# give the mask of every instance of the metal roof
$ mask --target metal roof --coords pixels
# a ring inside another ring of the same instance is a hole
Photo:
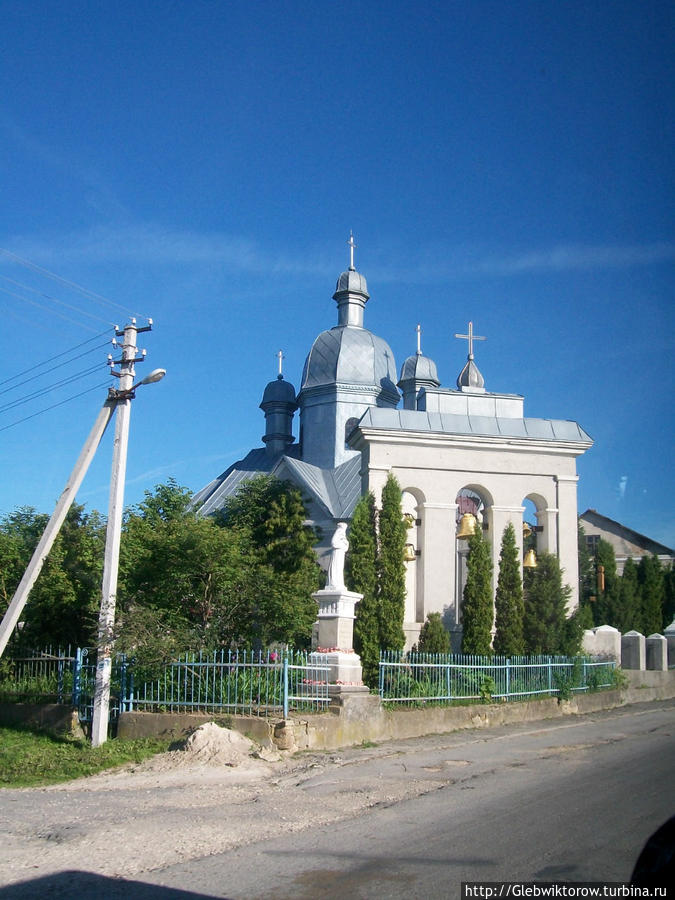
[[[458,435],[514,438],[590,444],[593,440],[576,422],[564,420],[554,420],[534,418],[510,418],[434,413],[416,410],[402,410],[370,407],[360,420],[359,426],[382,430],[411,431]]]

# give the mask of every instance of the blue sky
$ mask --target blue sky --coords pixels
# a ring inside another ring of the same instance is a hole
[[[590,507],[675,547],[673,480],[673,288],[675,283],[673,6],[665,2],[397,2],[146,2],[3,2],[0,56],[0,192],[0,247],[34,266],[0,252],[0,392],[0,515],[26,504],[51,512],[105,396],[108,329],[133,314],[153,317],[154,329],[140,340],[149,355],[138,374],[160,365],[169,371],[163,383],[140,390],[133,406],[126,501],[139,502],[145,490],[171,476],[195,491],[259,442],[265,426],[258,405],[282,347],[285,375],[298,389],[302,366],[315,335],[336,323],[333,287],[348,258],[345,241],[354,229],[357,266],[370,285],[365,325],[390,342],[398,367],[415,349],[415,325],[422,323],[422,350],[436,361],[443,386],[453,387],[467,348],[452,336],[471,321],[487,341],[475,347],[488,390],[525,394],[526,415],[578,420],[596,444],[580,461],[579,510]],[[105,512],[112,436],[107,435],[77,499]],[[59,381],[63,383],[23,404],[10,405]],[[15,425],[18,420],[59,402],[52,410]]]

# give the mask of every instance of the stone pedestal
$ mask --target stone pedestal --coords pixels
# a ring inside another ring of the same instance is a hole
[[[595,643],[595,655],[612,659],[619,663],[621,662],[621,633],[615,628],[608,625],[603,625],[594,629]]]
[[[675,667],[675,620],[663,631],[667,641],[668,655],[668,667]]]
[[[646,667],[648,670],[661,671],[668,671],[668,654],[667,639],[663,635],[655,633],[646,638]]]
[[[645,637],[637,631],[633,630],[621,636],[621,667],[624,669],[645,670],[646,666],[646,656]]]
[[[324,659],[329,668],[328,679],[329,684],[362,685],[362,668],[360,658],[353,650],[353,628],[355,616],[355,606],[362,598],[362,594],[328,587],[312,595],[319,605],[318,618],[313,631],[312,653],[310,658],[316,659],[317,665],[321,664],[319,658]]]

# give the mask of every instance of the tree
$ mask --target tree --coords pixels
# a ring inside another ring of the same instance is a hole
[[[94,640],[101,592],[104,538],[104,526],[98,513],[86,514],[83,506],[74,503],[69,510],[59,533],[32,589],[22,615],[20,629],[12,640],[14,645],[36,650],[49,646],[88,645]],[[23,507],[6,516],[0,524],[0,602],[4,613],[28,565],[49,518],[30,507]]]
[[[675,619],[675,567],[671,564],[664,572],[664,607],[663,624],[665,630]]]
[[[596,592],[594,569],[594,561],[588,548],[584,527],[579,520],[578,525],[578,556],[579,578],[579,599],[580,605],[585,606],[590,604],[590,597],[595,596]]]
[[[563,584],[561,568],[557,556],[544,551],[538,556],[536,568],[525,570],[524,585],[524,628],[525,652],[529,654],[555,654],[564,653],[569,649],[566,619],[567,602],[571,594],[571,587]]]
[[[622,633],[641,628],[641,612],[639,598],[638,571],[633,558],[627,557],[619,585],[619,600],[616,608],[617,612],[615,627]]]
[[[665,597],[663,571],[658,557],[654,555],[641,557],[637,568],[641,616],[642,633],[646,636],[661,632],[663,625],[663,610]]]
[[[405,596],[405,573],[404,552],[407,530],[402,514],[400,487],[395,477],[390,473],[382,491],[382,500],[379,518],[379,596],[380,628],[380,645],[382,649],[395,650],[402,650],[405,643],[403,628]]]
[[[467,561],[467,578],[463,595],[463,625],[462,648],[464,653],[483,655],[492,654],[491,644],[493,617],[492,580],[492,565],[489,546],[484,538],[480,527],[476,527],[469,539],[469,549]]]
[[[377,686],[379,674],[380,626],[379,603],[377,577],[377,538],[375,497],[371,491],[360,498],[355,508],[349,531],[349,548],[345,565],[345,582],[348,589],[363,594],[363,599],[356,605],[356,616],[354,624],[354,649],[359,654],[363,669],[364,682],[371,687]]]
[[[523,624],[524,606],[519,554],[514,527],[510,522],[505,529],[502,538],[497,586],[495,597],[495,619],[496,631],[494,639],[494,649],[496,653],[506,656],[515,656],[524,654]]]
[[[317,607],[310,594],[319,587],[319,570],[312,548],[315,533],[305,525],[307,516],[298,490],[267,476],[247,482],[217,518],[200,517],[190,504],[190,493],[173,482],[156,487],[127,517],[123,534],[120,571],[122,611],[118,633],[123,644],[139,646],[140,636],[154,637],[164,627],[175,639],[156,642],[155,651],[168,652],[200,646],[206,648],[245,646],[258,648],[276,641],[302,646],[308,645]]]
[[[601,538],[598,542],[595,556],[596,594],[597,598],[594,609],[594,622],[596,626],[609,625],[616,627],[616,622],[619,617],[618,608],[620,587],[618,578],[614,548],[609,542]]]
[[[440,612],[433,612],[428,614],[421,628],[418,642],[414,649],[418,652],[433,654],[447,654],[450,650],[450,637],[443,624]]]

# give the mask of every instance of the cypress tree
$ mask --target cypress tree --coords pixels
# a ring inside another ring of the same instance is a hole
[[[545,552],[538,557],[536,568],[525,570],[524,587],[524,630],[525,652],[529,654],[552,654],[565,653],[568,648],[568,636],[566,622],[567,602],[571,594],[571,588],[562,582],[562,572],[558,559],[555,555]]]
[[[519,556],[514,527],[510,522],[505,529],[502,538],[497,585],[495,599],[495,611],[496,631],[494,641],[494,649],[496,653],[506,656],[515,656],[524,654],[523,625],[524,604]]]
[[[675,619],[675,569],[672,564],[664,572],[664,605],[663,624],[665,630]]]
[[[616,626],[617,616],[617,607],[619,600],[619,583],[617,574],[615,554],[612,545],[604,539],[600,539],[596,550],[595,563],[597,599],[594,611],[595,626],[608,625]],[[601,589],[600,569],[601,565],[604,569],[604,589]]]
[[[624,565],[623,573],[620,580],[617,622],[615,626],[622,634],[634,629],[639,631],[642,626],[642,620],[639,598],[638,574],[637,567],[632,558],[628,557]]]
[[[348,589],[363,594],[363,599],[356,605],[356,618],[354,624],[354,648],[361,658],[364,682],[371,687],[377,686],[379,667],[379,603],[377,593],[377,549],[375,497],[371,491],[361,497],[355,509],[349,531],[349,548],[345,564],[345,582]]]
[[[591,596],[596,595],[596,589],[594,575],[593,559],[589,551],[583,526],[579,520],[578,525],[578,556],[579,578],[579,595],[580,605],[584,605],[589,604]]]
[[[492,654],[491,641],[491,632],[493,621],[492,576],[492,565],[489,546],[484,538],[480,527],[476,527],[469,540],[469,551],[467,561],[467,581],[464,589],[462,649],[464,653],[487,655]]]
[[[389,474],[382,492],[382,502],[379,518],[379,602],[380,624],[380,648],[387,650],[402,650],[405,643],[405,636],[403,630],[405,595],[405,574],[404,553],[407,531],[402,515],[400,487],[395,477]]]
[[[419,652],[438,654],[447,654],[450,650],[450,637],[443,624],[440,612],[433,612],[428,614],[420,632],[419,641],[414,649]]]
[[[638,566],[638,578],[641,614],[642,633],[646,636],[656,633],[660,633],[662,628],[664,600],[665,598],[663,572],[658,556],[643,556]]]

